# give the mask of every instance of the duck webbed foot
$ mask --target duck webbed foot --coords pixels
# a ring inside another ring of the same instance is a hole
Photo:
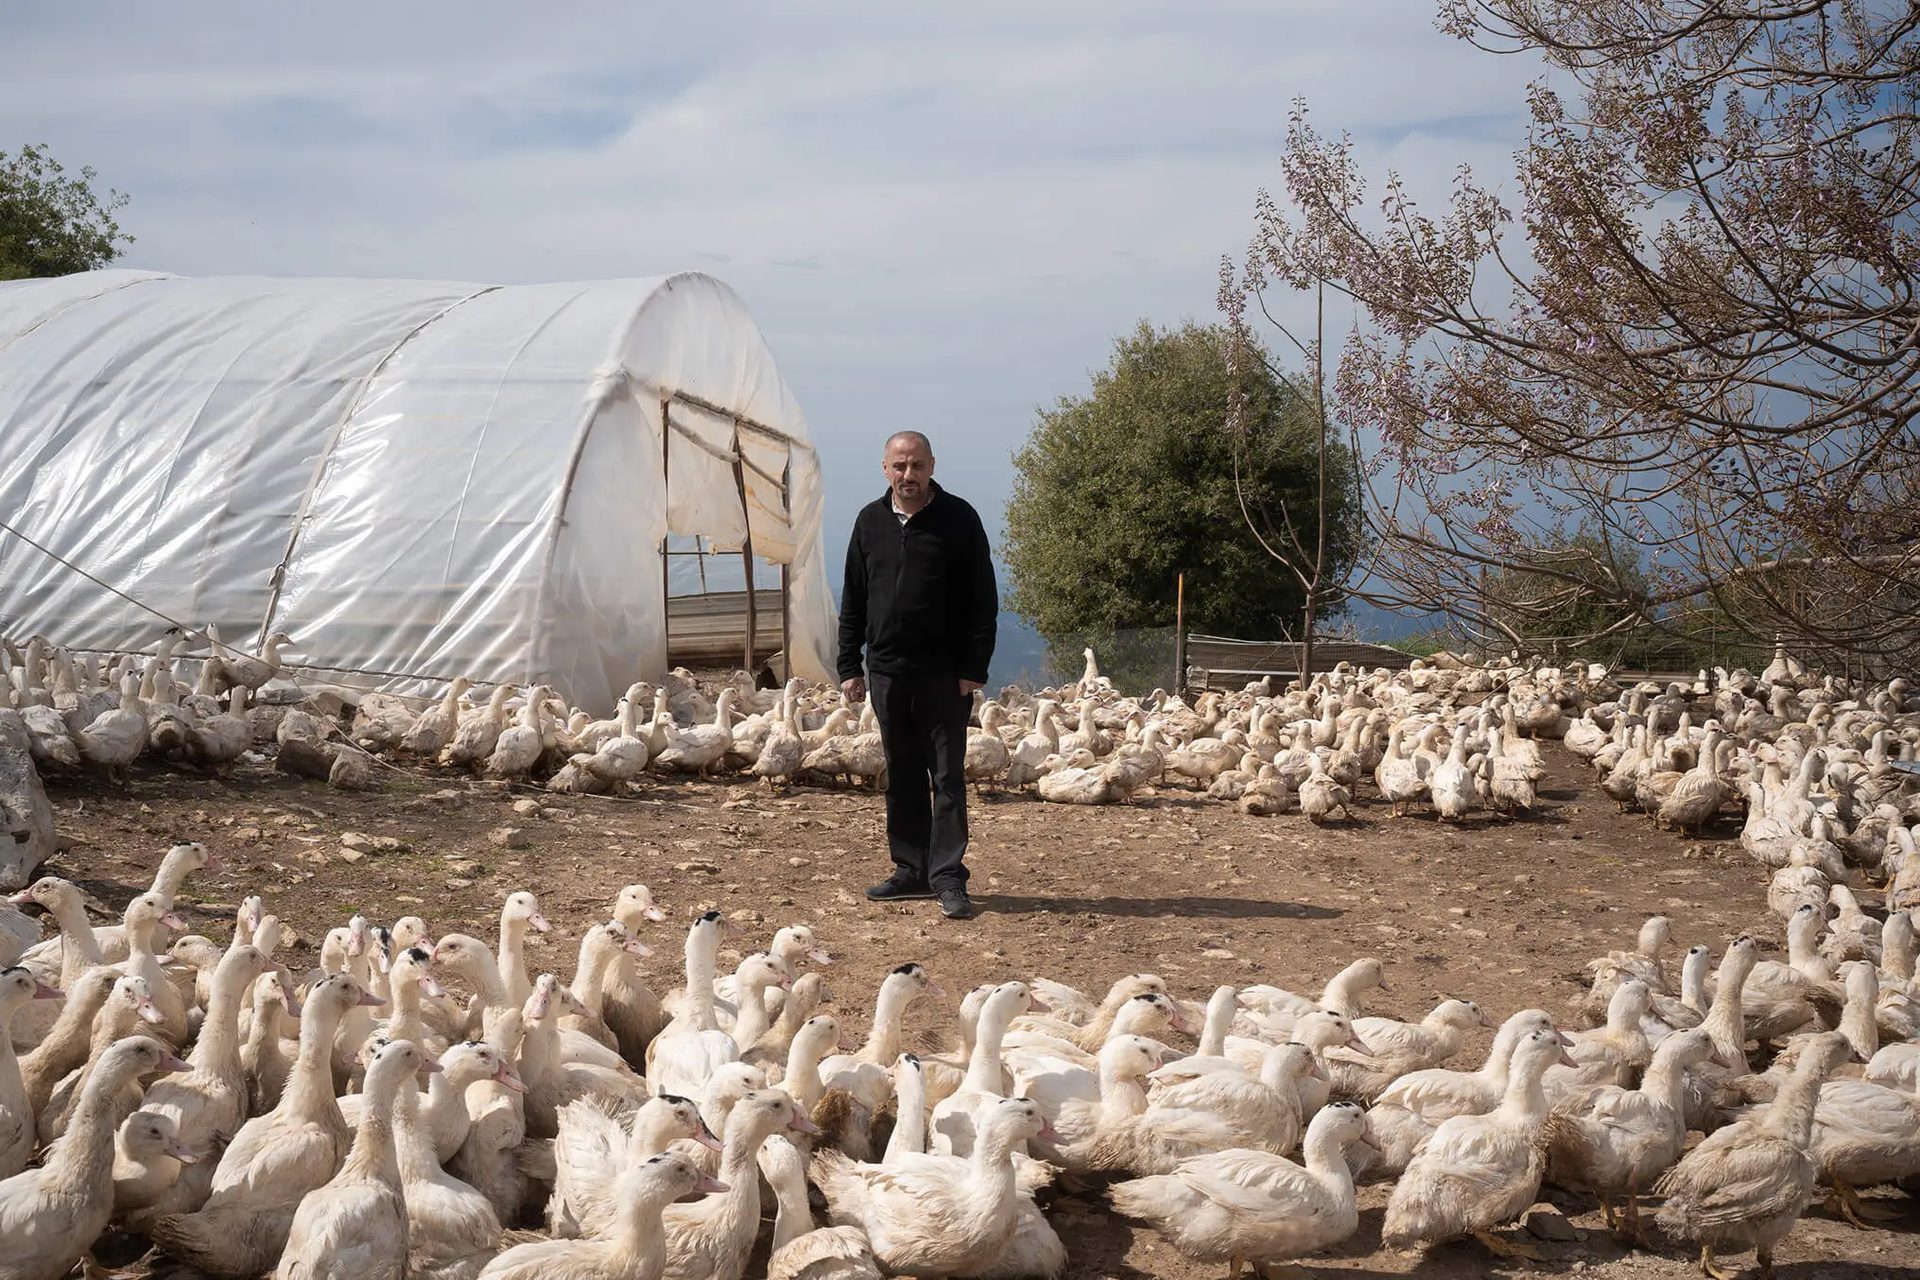
[[[1473,1233],[1474,1237],[1490,1252],[1499,1258],[1540,1262],[1546,1261],[1545,1255],[1531,1245],[1506,1240],[1495,1235],[1490,1231],[1482,1230]]]
[[[1737,1280],[1738,1272],[1716,1264],[1712,1245],[1703,1245],[1698,1265],[1701,1272],[1712,1280]]]

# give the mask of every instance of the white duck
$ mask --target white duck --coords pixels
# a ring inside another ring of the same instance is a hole
[[[657,1154],[623,1172],[614,1189],[620,1211],[612,1235],[597,1239],[533,1241],[515,1245],[497,1255],[478,1273],[480,1280],[661,1280],[671,1256],[670,1236],[662,1228],[667,1207],[692,1198],[732,1191],[730,1184],[707,1177],[684,1154]],[[702,1207],[707,1201],[696,1198],[686,1208]]]
[[[766,1272],[767,1280],[880,1280],[881,1274],[863,1230],[854,1226],[814,1228],[806,1175],[807,1155],[801,1148],[777,1135],[760,1149],[759,1166],[776,1198],[776,1215]]]
[[[1541,1081],[1553,1062],[1570,1063],[1555,1032],[1531,1032],[1515,1046],[1507,1092],[1500,1105],[1487,1115],[1460,1115],[1441,1123],[1392,1189],[1381,1237],[1391,1248],[1438,1242],[1471,1233],[1498,1256],[1526,1256],[1534,1251],[1527,1246],[1509,1244],[1491,1235],[1491,1229],[1516,1217],[1536,1201],[1545,1161],[1540,1135],[1549,1113]]]
[[[551,925],[541,911],[537,898],[531,892],[519,891],[509,895],[502,907],[499,930],[499,946],[496,954],[503,995],[508,1004],[523,1004],[532,989],[525,961],[524,952],[528,928],[543,934],[550,932]]]
[[[603,978],[603,1020],[614,1035],[622,1056],[633,1066],[644,1064],[647,1044],[665,1023],[658,996],[639,978],[637,954],[623,950]],[[642,883],[624,886],[616,898],[612,916],[637,938],[649,923],[664,923],[667,913],[658,906],[650,889]]]
[[[800,737],[795,717],[796,681],[790,681],[783,692],[778,711],[751,769],[752,774],[762,779],[771,791],[777,789],[777,784],[789,781],[800,769],[806,748]]]
[[[0,1238],[8,1242],[8,1255],[0,1270],[7,1280],[59,1280],[72,1269],[107,1226],[114,1208],[115,1100],[130,1082],[155,1072],[186,1070],[186,1066],[158,1041],[144,1036],[122,1040],[109,1049],[89,1078],[66,1134],[50,1149],[43,1164],[0,1181]]]
[[[1638,1196],[1679,1159],[1686,1135],[1685,1094],[1687,1070],[1707,1060],[1714,1050],[1706,1032],[1696,1029],[1669,1035],[1655,1051],[1638,1090],[1614,1084],[1591,1085],[1568,1094],[1556,1104],[1545,1131],[1549,1181],[1568,1190],[1597,1195],[1610,1227],[1617,1226],[1613,1199],[1626,1197],[1625,1226],[1631,1238],[1638,1225]]]
[[[456,733],[460,720],[461,698],[473,683],[462,674],[451,681],[441,700],[420,713],[402,736],[400,743],[402,749],[412,754],[435,758],[445,749]]]
[[[175,1122],[181,1141],[194,1150],[206,1150],[238,1132],[246,1110],[248,1087],[241,1064],[238,1025],[239,1006],[244,993],[266,968],[266,959],[258,949],[249,945],[229,950],[217,970],[211,1002],[189,1058],[191,1071],[157,1082],[148,1089],[143,1106],[166,1114]],[[190,1167],[154,1207],[157,1214],[197,1209],[205,1201],[215,1173],[210,1161]]]
[[[544,703],[550,692],[546,686],[536,686],[529,691],[516,723],[500,730],[483,770],[491,778],[519,779],[527,777],[544,752],[546,744]]]
[[[1772,1247],[1785,1237],[1813,1197],[1818,1170],[1810,1151],[1817,1100],[1822,1081],[1849,1052],[1844,1039],[1836,1033],[1819,1038],[1800,1056],[1791,1077],[1766,1109],[1712,1132],[1661,1177],[1653,1190],[1666,1198],[1658,1216],[1662,1228],[1701,1244],[1700,1271],[1719,1280],[1732,1274],[1715,1266],[1715,1252],[1757,1248],[1762,1273],[1771,1271]]]
[[[721,690],[716,703],[713,722],[681,730],[670,722],[666,727],[667,745],[653,757],[654,767],[679,772],[698,773],[705,777],[721,761],[732,743],[731,714],[735,691],[730,687]]]
[[[1376,957],[1363,957],[1353,961],[1327,982],[1318,1001],[1265,983],[1241,988],[1237,998],[1245,1014],[1235,1020],[1235,1029],[1243,1034],[1274,1041],[1286,1040],[1297,1018],[1321,1008],[1352,1020],[1362,1016],[1362,1001],[1370,990],[1390,990],[1385,980],[1383,963]]]
[[[16,1012],[32,1001],[58,999],[62,993],[38,980],[24,967],[11,967],[0,972],[0,1178],[10,1178],[25,1168],[36,1144],[35,1116],[7,1026]]]
[[[603,782],[616,785],[631,780],[644,771],[650,759],[649,749],[637,726],[635,708],[629,698],[622,698],[618,706],[618,732],[598,746],[584,764],[585,769]]]
[[[816,1135],[819,1131],[784,1092],[775,1088],[749,1092],[734,1108],[728,1119],[719,1177],[728,1189],[709,1199],[670,1208],[663,1219],[670,1274],[680,1280],[711,1277],[715,1280],[740,1280],[753,1247],[760,1220],[759,1150],[768,1139],[784,1131]]]
[[[937,990],[922,965],[912,962],[895,967],[884,979],[877,994],[874,1015],[868,1039],[857,1053],[832,1055],[823,1061],[819,1069],[824,1089],[848,1093],[854,1111],[843,1130],[843,1140],[851,1138],[863,1149],[848,1151],[857,1159],[870,1158],[869,1134],[872,1116],[884,1105],[893,1091],[891,1069],[901,1055],[905,1016],[911,1005],[924,994]]]
[[[1467,758],[1467,735],[1463,726],[1456,726],[1451,744],[1444,760],[1432,768],[1427,782],[1436,814],[1443,821],[1457,821],[1484,804],[1479,773]]]
[[[153,1240],[169,1255],[216,1276],[253,1277],[271,1268],[285,1246],[295,1210],[304,1194],[327,1183],[337,1172],[353,1137],[333,1092],[331,1055],[334,1037],[348,1009],[373,1000],[349,974],[335,974],[320,981],[309,992],[302,1011],[299,1053],[275,1110],[245,1122],[219,1159],[207,1201],[197,1212],[164,1215],[149,1228]]]
[[[1118,1183],[1109,1190],[1110,1200],[1122,1215],[1152,1223],[1184,1257],[1200,1262],[1251,1261],[1257,1269],[1305,1256],[1347,1239],[1358,1227],[1354,1184],[1344,1152],[1349,1144],[1369,1141],[1365,1116],[1355,1103],[1337,1103],[1322,1110],[1309,1126],[1303,1149],[1304,1167],[1271,1152],[1235,1149],[1187,1159],[1169,1173]]]
[[[116,1136],[113,1174],[114,1214],[122,1218],[148,1206],[178,1178],[182,1166],[195,1163],[199,1156],[179,1142],[176,1129],[171,1119],[157,1112],[135,1111],[122,1124]]]
[[[249,655],[220,643],[215,632],[209,627],[213,657],[209,661],[218,660],[218,671],[215,681],[217,691],[223,692],[235,686],[243,687],[250,692],[257,692],[277,675],[282,667],[282,649],[293,645],[293,639],[285,633],[276,631],[265,637],[259,656]]]
[[[495,687],[485,708],[462,717],[445,750],[445,760],[454,766],[465,767],[485,763],[491,756],[506,725],[506,704],[516,691],[514,686],[504,684]]]
[[[408,1256],[408,1223],[394,1130],[396,1101],[404,1079],[440,1069],[411,1041],[395,1041],[380,1050],[366,1072],[366,1105],[349,1154],[334,1178],[302,1198],[293,1218],[288,1241],[275,1272],[276,1280],[403,1280]]]
[[[690,929],[684,946],[688,1016],[672,1023],[649,1043],[646,1053],[646,1075],[654,1091],[697,1096],[715,1067],[738,1059],[741,1051],[734,1038],[719,1030],[714,1010],[713,986],[717,956],[725,928],[725,920],[718,911],[709,911],[698,918]]]
[[[601,1096],[636,1106],[648,1096],[647,1082],[622,1063],[617,1066],[570,1060],[563,1055],[558,1020],[562,1003],[571,999],[554,975],[541,975],[522,1010],[524,1033],[520,1051],[519,1069],[527,1089],[525,1119],[528,1132],[537,1137],[551,1137],[557,1130],[557,1112],[561,1106],[580,1097]]]
[[[1055,1138],[1037,1104],[1025,1099],[1000,1099],[983,1113],[977,1142],[969,1156],[903,1154],[897,1162],[884,1165],[859,1164],[834,1148],[815,1152],[810,1174],[827,1201],[829,1217],[834,1223],[864,1229],[878,1263],[888,1273],[951,1276],[983,1275],[997,1260],[1014,1235],[1021,1195],[1016,1184],[1013,1153],[1026,1140]]]
[[[608,1196],[622,1166],[635,1164],[668,1150],[676,1141],[689,1140],[718,1154],[722,1149],[692,1100],[668,1094],[653,1097],[627,1117],[620,1116],[611,1101],[587,1097],[567,1104],[558,1112],[558,1132],[553,1142],[554,1188],[545,1208],[549,1228],[556,1237],[607,1236],[617,1218],[617,1204]]]
[[[1351,1032],[1369,1047],[1365,1053],[1345,1048],[1332,1048],[1326,1053],[1334,1087],[1349,1095],[1372,1097],[1405,1074],[1438,1066],[1458,1052],[1462,1038],[1471,1029],[1493,1025],[1477,1003],[1452,997],[1439,1003],[1419,1024],[1381,1017],[1354,1018]]]
[[[252,724],[246,713],[247,690],[237,686],[229,693],[229,708],[223,712],[186,725],[186,743],[188,758],[201,769],[214,770],[239,758],[252,744]]]
[[[1008,1083],[1001,1057],[1002,1044],[1013,1019],[1031,1008],[1034,1000],[1025,982],[1000,983],[982,1004],[965,1078],[957,1091],[932,1108],[930,1142],[935,1153],[966,1156],[973,1148],[978,1113],[1002,1099]]]
[[[103,712],[73,734],[82,759],[106,772],[110,781],[125,786],[126,771],[147,746],[148,728],[144,705],[138,696],[139,678],[131,674],[122,678],[119,707]]]

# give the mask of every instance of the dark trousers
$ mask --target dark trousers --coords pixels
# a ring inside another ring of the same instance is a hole
[[[969,874],[963,863],[968,837],[964,767],[971,699],[958,691],[957,678],[949,672],[926,676],[904,673],[869,672],[869,692],[879,724],[888,767],[887,826],[891,859],[899,869],[937,890],[965,886]]]

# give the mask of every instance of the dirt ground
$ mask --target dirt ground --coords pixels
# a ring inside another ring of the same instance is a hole
[[[310,958],[319,934],[359,910],[380,921],[419,913],[437,935],[459,929],[492,939],[500,900],[518,888],[535,890],[556,931],[531,942],[529,965],[570,975],[580,930],[607,912],[620,885],[647,882],[678,923],[711,906],[726,911],[761,947],[781,923],[810,922],[837,960],[828,975],[842,1023],[864,1032],[879,977],[904,960],[921,960],[951,994],[917,1006],[914,1031],[949,1036],[956,998],[976,982],[1039,974],[1096,991],[1124,972],[1157,971],[1182,995],[1202,1002],[1217,983],[1269,982],[1309,991],[1357,955],[1381,956],[1393,988],[1369,1011],[1416,1019],[1449,994],[1476,998],[1496,1019],[1528,1005],[1563,1011],[1588,958],[1630,943],[1646,914],[1671,915],[1681,947],[1699,940],[1718,948],[1744,930],[1778,942],[1760,871],[1730,842],[1690,843],[1616,810],[1568,757],[1551,748],[1541,813],[1522,821],[1488,818],[1445,829],[1424,813],[1398,820],[1364,800],[1351,823],[1316,829],[1299,816],[1262,820],[1177,788],[1120,809],[1050,806],[1026,797],[987,797],[972,806],[975,920],[944,922],[931,902],[875,907],[859,891],[887,871],[877,795],[801,788],[776,798],[755,784],[649,782],[635,799],[558,796],[477,783],[449,773],[384,771],[382,792],[350,795],[262,770],[214,781],[176,772],[144,772],[126,792],[87,785],[53,787],[59,827],[74,846],[46,868],[81,883],[113,919],[173,839],[202,839],[225,860],[220,872],[191,879],[182,898],[190,920],[221,938],[241,895],[257,892],[298,931],[297,958]],[[1311,1269],[1331,1274],[1460,1277],[1547,1270],[1605,1277],[1676,1277],[1693,1273],[1686,1249],[1626,1250],[1605,1235],[1597,1208],[1565,1198],[1554,1200],[1581,1231],[1579,1242],[1540,1244],[1550,1263],[1499,1262],[1473,1243],[1444,1246],[1423,1259],[1379,1247],[1385,1186],[1362,1188],[1360,1233]],[[1781,1248],[1777,1275],[1799,1279],[1920,1275],[1920,1216],[1901,1194],[1882,1192],[1902,1214],[1887,1230],[1860,1231],[1816,1207]],[[1186,1261],[1152,1231],[1111,1217],[1090,1192],[1058,1200],[1051,1212],[1073,1255],[1071,1277],[1219,1277]],[[681,924],[659,925],[650,964],[660,990],[679,984]],[[363,854],[342,848],[344,833],[392,838],[400,847]],[[1485,1053],[1485,1033],[1455,1060],[1470,1065]]]

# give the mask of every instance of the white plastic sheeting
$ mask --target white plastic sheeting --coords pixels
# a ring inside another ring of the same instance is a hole
[[[283,630],[295,639],[297,663],[412,692],[460,673],[481,681],[550,681],[586,708],[607,708],[631,680],[661,675],[667,658],[660,545],[669,530],[733,548],[750,532],[756,556],[789,566],[792,667],[796,675],[830,678],[834,614],[820,553],[821,477],[803,416],[741,300],[721,282],[698,272],[651,279],[502,287],[445,282],[183,277],[119,270],[0,284],[0,520],[165,616],[196,625],[217,621],[229,642]],[[42,633],[71,646],[121,649],[149,644],[166,623],[0,530],[0,632]],[[663,432],[662,400],[679,394],[726,412],[674,400]],[[733,475],[740,455],[746,502]]]

